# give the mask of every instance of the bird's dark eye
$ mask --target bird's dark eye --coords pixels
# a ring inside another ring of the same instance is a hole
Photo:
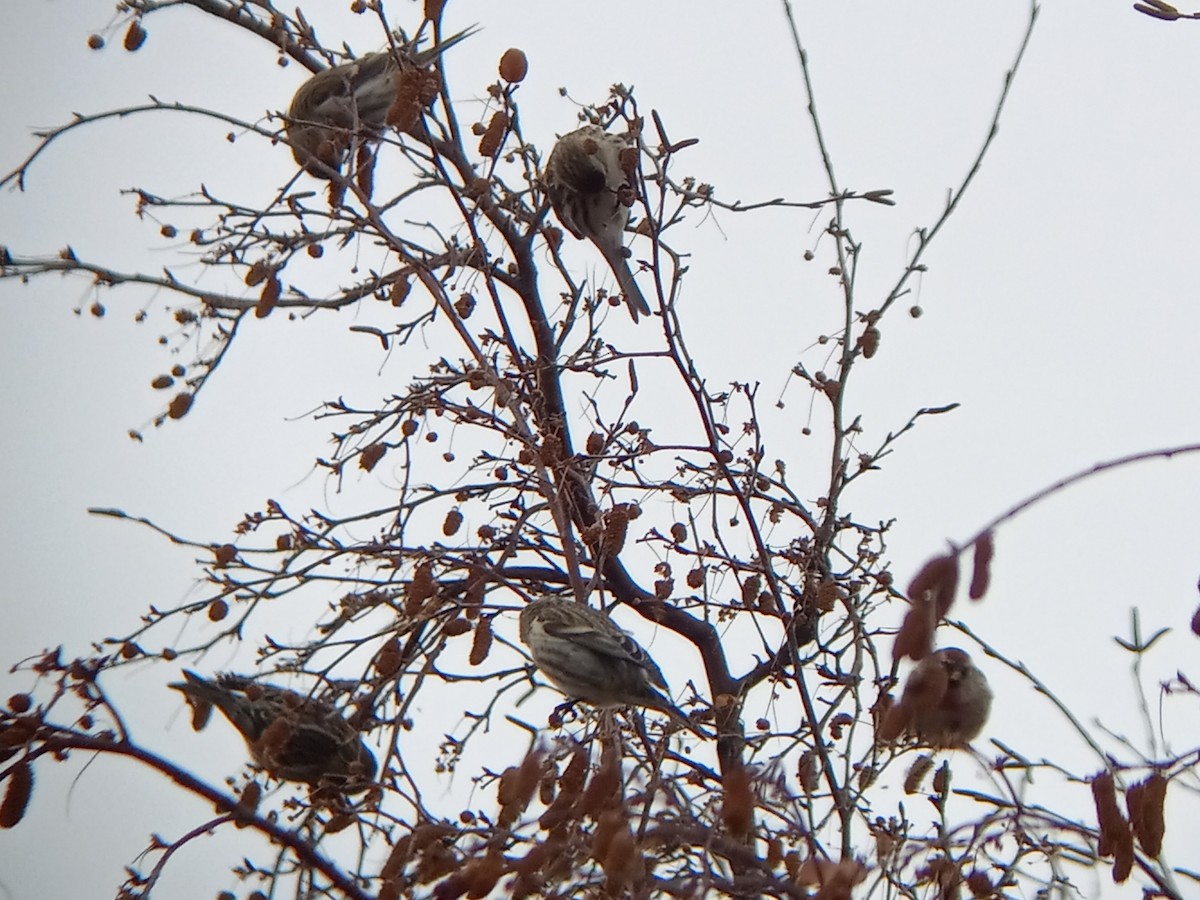
[[[593,168],[583,173],[581,178],[577,181],[580,191],[587,193],[596,193],[606,188],[607,182],[606,175],[602,170]]]

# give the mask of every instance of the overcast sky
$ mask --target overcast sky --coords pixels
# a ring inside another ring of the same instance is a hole
[[[887,544],[901,585],[924,560],[1042,486],[1103,459],[1200,440],[1197,268],[1200,23],[1152,21],[1119,1],[1067,0],[1044,8],[988,160],[913,283],[920,319],[897,310],[885,322],[879,355],[858,368],[849,408],[862,415],[869,443],[902,426],[917,408],[961,403],[955,414],[926,419],[846,501],[856,520],[898,519]],[[166,400],[149,383],[177,360],[156,343],[163,317],[136,326],[134,313],[163,299],[120,289],[97,296],[84,279],[0,281],[0,491],[4,561],[1,698],[30,684],[8,666],[57,642],[84,654],[90,642],[131,628],[149,604],[169,606],[198,595],[194,555],[133,526],[87,516],[88,506],[116,506],[198,539],[227,540],[240,517],[273,496],[298,510],[330,500],[331,486],[310,470],[330,428],[304,415],[337,393],[373,401],[408,380],[403,360],[383,360],[347,329],[353,314],[251,323],[191,416],[157,430],[148,426]],[[505,47],[525,49],[531,71],[519,94],[525,134],[545,149],[575,122],[571,97],[600,102],[614,80],[634,85],[643,110],[659,109],[673,138],[700,138],[680,163],[727,200],[819,200],[828,191],[807,118],[799,68],[779,4],[609,1],[602,16],[580,3],[453,1],[447,26],[484,25],[447,63],[452,93],[469,105],[481,99]],[[1174,628],[1144,667],[1148,687],[1179,670],[1200,678],[1188,622],[1197,604],[1200,459],[1184,457],[1107,474],[1039,506],[998,533],[992,592],[961,615],[1003,652],[1027,662],[1086,723],[1094,718],[1145,747],[1125,655],[1110,638],[1129,634],[1130,608],[1140,608],[1144,631]],[[915,228],[930,226],[978,152],[1029,16],[1022,4],[796,4],[826,138],[844,189],[893,189],[896,206],[856,205],[849,218],[863,249],[857,286],[861,307],[883,298],[903,269]],[[25,0],[0,29],[0,81],[9,87],[0,132],[0,170],[7,172],[36,146],[31,130],[155,97],[225,110],[252,121],[286,106],[304,71],[278,67],[271,49],[186,9],[152,16],[142,50],[89,52],[85,38],[110,22],[108,0]],[[184,241],[164,239],[118,190],[136,185],[169,197],[207,186],[264,198],[295,170],[286,147],[226,139],[223,128],[179,114],[116,120],[61,137],[31,168],[25,192],[0,194],[0,242],[19,255],[52,253],[69,242],[81,257],[202,279],[199,265],[181,265]],[[817,243],[828,213],[770,210],[693,219],[675,238],[692,256],[679,314],[711,382],[761,382],[769,455],[804,458],[809,396],[787,374],[797,359],[817,368],[816,336],[836,330],[841,314],[826,241]],[[129,791],[148,782],[118,760],[40,769],[33,807],[19,829],[0,833],[0,897],[108,896],[153,830],[175,837],[207,814],[162,785],[138,800]],[[112,674],[108,685],[146,697],[132,717],[137,737],[160,749],[198,740],[188,759],[211,778],[237,771],[244,753],[232,735],[193,735],[160,666]],[[988,731],[1035,758],[1050,753],[1088,773],[1098,768],[1029,686],[984,661],[998,694]],[[305,8],[329,43],[375,50],[380,36],[341,4],[324,18]],[[1173,750],[1197,745],[1196,703],[1171,699],[1161,714]],[[218,878],[204,896],[229,887],[192,846],[177,864]],[[1167,858],[1200,870],[1184,836],[1168,831]],[[393,2],[392,20],[413,26],[420,7]],[[810,501],[823,490],[823,459],[814,448]],[[214,670],[247,659],[232,652],[207,660]],[[1108,881],[1106,865],[1083,892],[1097,897]],[[194,897],[180,880],[164,884],[163,896]],[[96,298],[108,308],[102,321],[85,312]]]

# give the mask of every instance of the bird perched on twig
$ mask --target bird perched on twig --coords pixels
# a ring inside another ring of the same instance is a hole
[[[385,51],[366,54],[359,59],[323,70],[310,77],[295,93],[288,112],[286,130],[295,161],[315,177],[333,179],[340,168],[354,134],[367,139],[377,137],[386,124],[411,127],[436,95],[439,82],[427,69],[446,49],[474,33],[476,28],[472,26],[428,48],[416,50],[415,40]]]
[[[200,731],[207,723],[213,707],[218,708],[242,735],[256,764],[276,778],[314,785],[328,783],[350,793],[365,790],[375,775],[377,762],[359,734],[340,714],[326,703],[284,688],[259,683],[242,676],[222,674],[210,680],[184,669],[184,681],[168,685],[184,694],[193,709],[193,727]]]
[[[519,631],[522,642],[528,647],[538,669],[567,696],[604,708],[637,705],[664,712],[674,721],[703,737],[707,736],[657,688],[668,689],[659,667],[636,641],[617,626],[607,615],[584,604],[554,597],[547,597],[528,603],[519,614]]]
[[[880,730],[880,738],[892,741],[906,731],[912,734],[921,742],[937,748],[963,748],[980,733],[989,715],[993,695],[984,675],[973,663],[969,655],[959,648],[945,648],[925,657],[909,675],[900,700],[888,713]]]
[[[636,283],[626,257],[623,235],[634,197],[632,173],[636,168],[636,147],[624,137],[606,132],[597,125],[587,125],[561,137],[554,146],[545,165],[544,180],[551,204],[562,225],[578,239],[589,239],[598,248],[614,274],[634,321],[641,315],[651,316],[651,309]]]

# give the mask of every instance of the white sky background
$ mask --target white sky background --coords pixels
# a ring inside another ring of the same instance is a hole
[[[1047,483],[1104,458],[1197,441],[1200,312],[1195,275],[1200,232],[1195,86],[1200,83],[1200,23],[1159,23],[1134,12],[1127,1],[1047,4],[981,175],[924,260],[930,272],[913,282],[924,317],[890,314],[877,357],[856,367],[848,411],[862,414],[869,448],[921,407],[961,402],[958,412],[924,420],[874,476],[859,481],[843,509],[862,522],[897,517],[888,545],[901,585],[925,559]],[[354,313],[252,321],[191,415],[158,430],[146,426],[167,399],[148,384],[175,361],[154,344],[160,324],[132,325],[144,293],[105,291],[106,319],[71,315],[94,298],[85,280],[45,278],[26,286],[0,281],[0,489],[3,562],[0,699],[30,683],[6,672],[11,663],[61,641],[73,655],[107,634],[128,632],[148,605],[173,606],[196,594],[193,556],[134,526],[88,517],[87,506],[116,506],[198,539],[227,540],[241,515],[274,496],[295,512],[330,500],[333,487],[309,471],[331,428],[303,414],[337,393],[370,402],[409,380],[403,359],[382,360],[372,339],[346,332]],[[779,4],[615,2],[599,17],[582,4],[454,0],[446,24],[486,28],[450,54],[449,81],[467,119],[507,46],[526,50],[531,70],[518,95],[525,134],[545,150],[576,121],[560,85],[581,101],[599,101],[614,80],[634,85],[643,111],[659,109],[673,139],[700,138],[679,164],[730,200],[817,200],[827,193],[794,54]],[[957,612],[1001,650],[1028,663],[1085,722],[1097,717],[1145,748],[1124,654],[1109,637],[1128,633],[1131,606],[1140,607],[1144,631],[1174,627],[1145,668],[1149,688],[1178,669],[1200,678],[1188,622],[1196,603],[1199,458],[1183,458],[1110,473],[1039,506],[1000,532],[988,601]],[[1029,15],[1022,4],[798,4],[797,15],[811,62],[819,113],[842,187],[895,190],[896,207],[857,204],[848,218],[863,249],[857,292],[862,309],[882,300],[903,268],[914,228],[931,225],[976,155]],[[109,21],[110,2],[26,0],[0,30],[0,83],[10,86],[0,127],[0,170],[7,172],[35,147],[30,129],[144,101],[145,94],[224,110],[251,120],[286,106],[304,70],[278,67],[271,50],[189,10],[152,16],[145,47],[128,55],[114,33],[105,52],[89,52],[84,39]],[[677,228],[673,245],[693,254],[679,314],[711,384],[758,380],[770,458],[787,455],[794,485],[810,440],[814,501],[827,480],[823,443],[801,437],[809,395],[798,382],[786,387],[784,410],[771,409],[797,359],[820,368],[814,338],[837,329],[841,315],[828,239],[815,244],[828,213],[767,209]],[[229,145],[217,124],[166,114],[103,124],[60,138],[30,170],[27,192],[0,195],[0,242],[19,255],[50,253],[69,242],[80,256],[125,268],[200,273],[179,263],[184,237],[168,241],[116,191],[136,185],[170,197],[208,186],[263,198],[294,171],[287,148],[249,139]],[[129,763],[77,757],[66,766],[41,765],[28,818],[0,841],[0,897],[108,896],[153,830],[174,838],[210,813]],[[153,748],[188,748],[182,758],[210,779],[237,772],[245,753],[230,728],[193,734],[161,666],[124,669],[106,679],[112,690],[145,698],[130,714],[136,736]],[[983,660],[998,695],[988,731],[1035,758],[1049,752],[1089,773],[1098,768],[1031,688]],[[209,896],[234,884],[210,860],[236,859],[237,843],[230,830],[181,852],[161,897]],[[327,43],[375,50],[378,34],[342,4],[324,20],[306,8]],[[1195,702],[1171,700],[1163,713],[1173,749],[1196,746]],[[1168,830],[1168,859],[1197,870],[1186,840]],[[1136,896],[1110,888],[1106,863],[1084,895]],[[221,670],[250,657],[213,652],[203,667]],[[392,3],[393,21],[413,25],[420,7]],[[202,895],[183,876],[206,872]],[[596,255],[578,249],[579,265],[596,267]],[[145,430],[145,445],[126,438],[129,427]],[[667,671],[677,691],[689,672]]]

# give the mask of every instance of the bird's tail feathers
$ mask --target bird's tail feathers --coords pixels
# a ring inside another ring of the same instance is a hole
[[[480,26],[475,24],[439,41],[428,47],[418,50],[416,44],[423,38],[420,30],[412,41],[406,41],[400,45],[408,50],[407,54],[416,65],[422,68],[429,66],[443,53],[451,47],[476,33],[480,30]]]
[[[605,256],[623,294],[630,313],[635,323],[639,320],[639,315],[652,316],[652,310],[636,282],[631,268],[627,260],[624,256],[624,248],[617,248],[614,254],[610,254],[605,248],[601,247],[602,252]]]

